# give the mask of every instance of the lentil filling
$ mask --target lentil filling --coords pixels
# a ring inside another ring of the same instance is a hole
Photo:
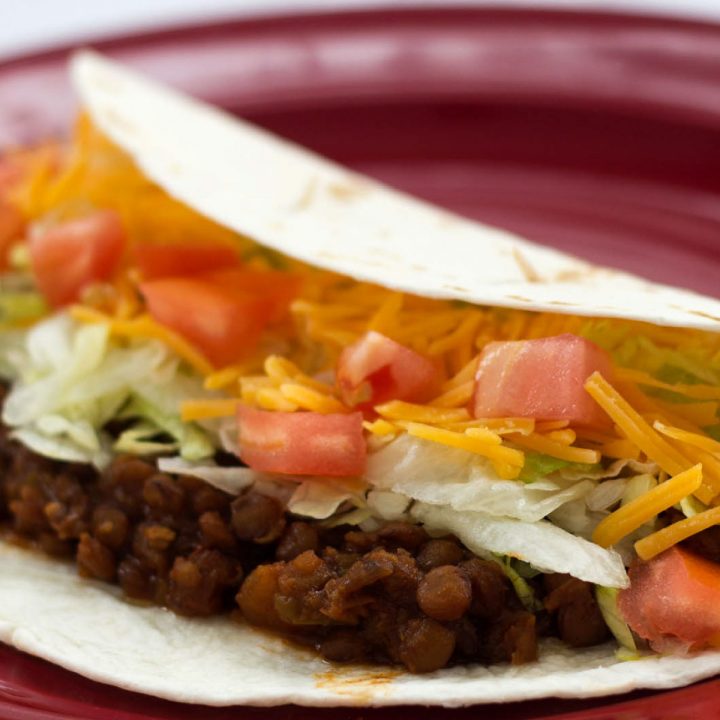
[[[118,456],[102,474],[88,466],[47,460],[8,438],[8,430],[0,425],[0,523],[7,539],[32,545],[50,555],[74,558],[80,575],[119,585],[128,598],[162,605],[184,616],[208,616],[222,613],[281,634],[318,651],[326,660],[398,664],[417,674],[460,663],[527,663],[538,657],[538,636],[556,636],[574,647],[602,643],[609,635],[588,584],[563,575],[540,575],[530,580],[543,609],[531,613],[523,607],[499,564],[476,557],[452,537],[430,538],[420,526],[390,522],[374,533],[347,526],[329,529],[288,516],[279,502],[251,490],[235,498],[196,479],[160,473],[152,460]]]

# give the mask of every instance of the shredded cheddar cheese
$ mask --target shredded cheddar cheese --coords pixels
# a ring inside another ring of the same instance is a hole
[[[219,399],[209,399],[207,400],[192,400],[184,401],[181,406],[181,419],[186,422],[235,416],[238,403],[236,400]]]
[[[469,413],[463,408],[446,408],[411,404],[401,401],[391,401],[384,404],[375,406],[375,411],[384,418],[391,420],[402,420],[410,422],[437,424],[456,423],[470,420]]]
[[[200,373],[205,376],[213,373],[214,367],[191,344],[178,334],[151,319],[148,315],[141,315],[132,320],[118,320],[90,308],[76,305],[71,308],[71,315],[76,321],[95,323],[106,323],[111,334],[127,338],[142,338],[159,340],[169,347]]]
[[[654,424],[654,428],[664,435],[679,441],[685,444],[693,446],[714,454],[720,455],[720,442],[700,433],[691,432],[675,427],[668,426],[657,420]]]
[[[648,560],[684,540],[700,532],[720,523],[720,507],[715,507],[674,523],[636,542],[634,547],[639,557],[644,560]]]
[[[500,476],[510,479],[518,476],[524,463],[523,452],[501,445],[501,437],[489,430],[481,428],[472,428],[463,433],[446,430],[419,423],[409,423],[406,430],[410,435],[430,441],[465,450],[485,457],[493,461],[496,470]]]
[[[363,426],[366,430],[374,435],[382,437],[390,435],[394,435],[399,432],[399,428],[395,425],[383,419],[378,419],[372,422],[364,421]]]
[[[522,447],[560,459],[576,463],[593,464],[599,462],[600,458],[600,454],[597,450],[575,447],[570,447],[566,444],[558,442],[552,438],[535,433],[528,435],[516,434],[508,435],[508,438]]]
[[[665,482],[661,483],[641,496],[621,507],[602,520],[596,527],[592,537],[593,541],[603,547],[609,547],[654,518],[657,514],[671,507],[684,498],[692,494],[700,487],[702,480],[702,465],[695,466],[674,476]]]
[[[604,379],[600,373],[595,372],[588,380],[585,386],[588,392],[621,429],[628,439],[634,443],[651,459],[671,475],[680,473],[691,463],[666,442],[617,391]]]
[[[671,391],[692,398],[705,401],[709,401],[720,400],[720,387],[697,384],[690,385],[684,384],[672,384],[661,381],[644,372],[627,368],[621,368],[618,373],[620,379],[649,387]]]
[[[348,408],[330,394],[324,393],[310,387],[297,383],[284,383],[280,385],[279,390],[286,399],[301,409],[317,412],[324,414],[335,413],[343,413],[348,411]]]
[[[474,383],[471,379],[467,381],[450,389],[449,389],[429,403],[432,406],[443,408],[454,408],[466,406],[472,397],[474,390]]]

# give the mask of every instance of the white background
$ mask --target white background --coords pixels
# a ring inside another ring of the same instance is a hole
[[[243,14],[262,14],[313,8],[329,9],[347,7],[430,5],[450,4],[444,0],[319,0],[0,0],[0,58],[20,52],[38,49],[70,41],[105,36],[124,31],[195,22],[205,19],[216,19]],[[608,10],[623,9],[708,19],[720,20],[720,0],[479,0],[471,1],[455,0],[452,4],[476,5],[585,7]]]

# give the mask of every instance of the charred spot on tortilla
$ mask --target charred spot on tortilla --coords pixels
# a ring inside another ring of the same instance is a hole
[[[513,248],[513,256],[516,262],[527,282],[534,283],[543,281],[541,277],[536,271],[524,254],[517,248]]]
[[[348,202],[361,198],[370,192],[370,188],[368,184],[359,179],[347,180],[340,182],[334,182],[327,185],[326,189],[327,193],[339,201]]]
[[[312,205],[317,195],[319,180],[313,176],[307,183],[295,207],[295,211],[303,211],[308,209]]]

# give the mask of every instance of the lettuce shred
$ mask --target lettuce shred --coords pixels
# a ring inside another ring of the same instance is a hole
[[[199,380],[186,374],[178,361],[165,346],[155,340],[118,343],[111,338],[105,324],[77,324],[65,313],[60,313],[38,323],[16,338],[12,346],[4,343],[0,352],[0,366],[14,382],[3,406],[3,421],[11,430],[11,435],[41,454],[55,459],[92,463],[101,468],[111,460],[113,450],[142,454],[177,451],[187,460],[198,460],[212,455],[217,444],[212,432],[195,424],[182,422],[179,413],[180,403],[186,398],[206,395]],[[107,428],[108,422],[125,419],[129,424],[115,444]]]

